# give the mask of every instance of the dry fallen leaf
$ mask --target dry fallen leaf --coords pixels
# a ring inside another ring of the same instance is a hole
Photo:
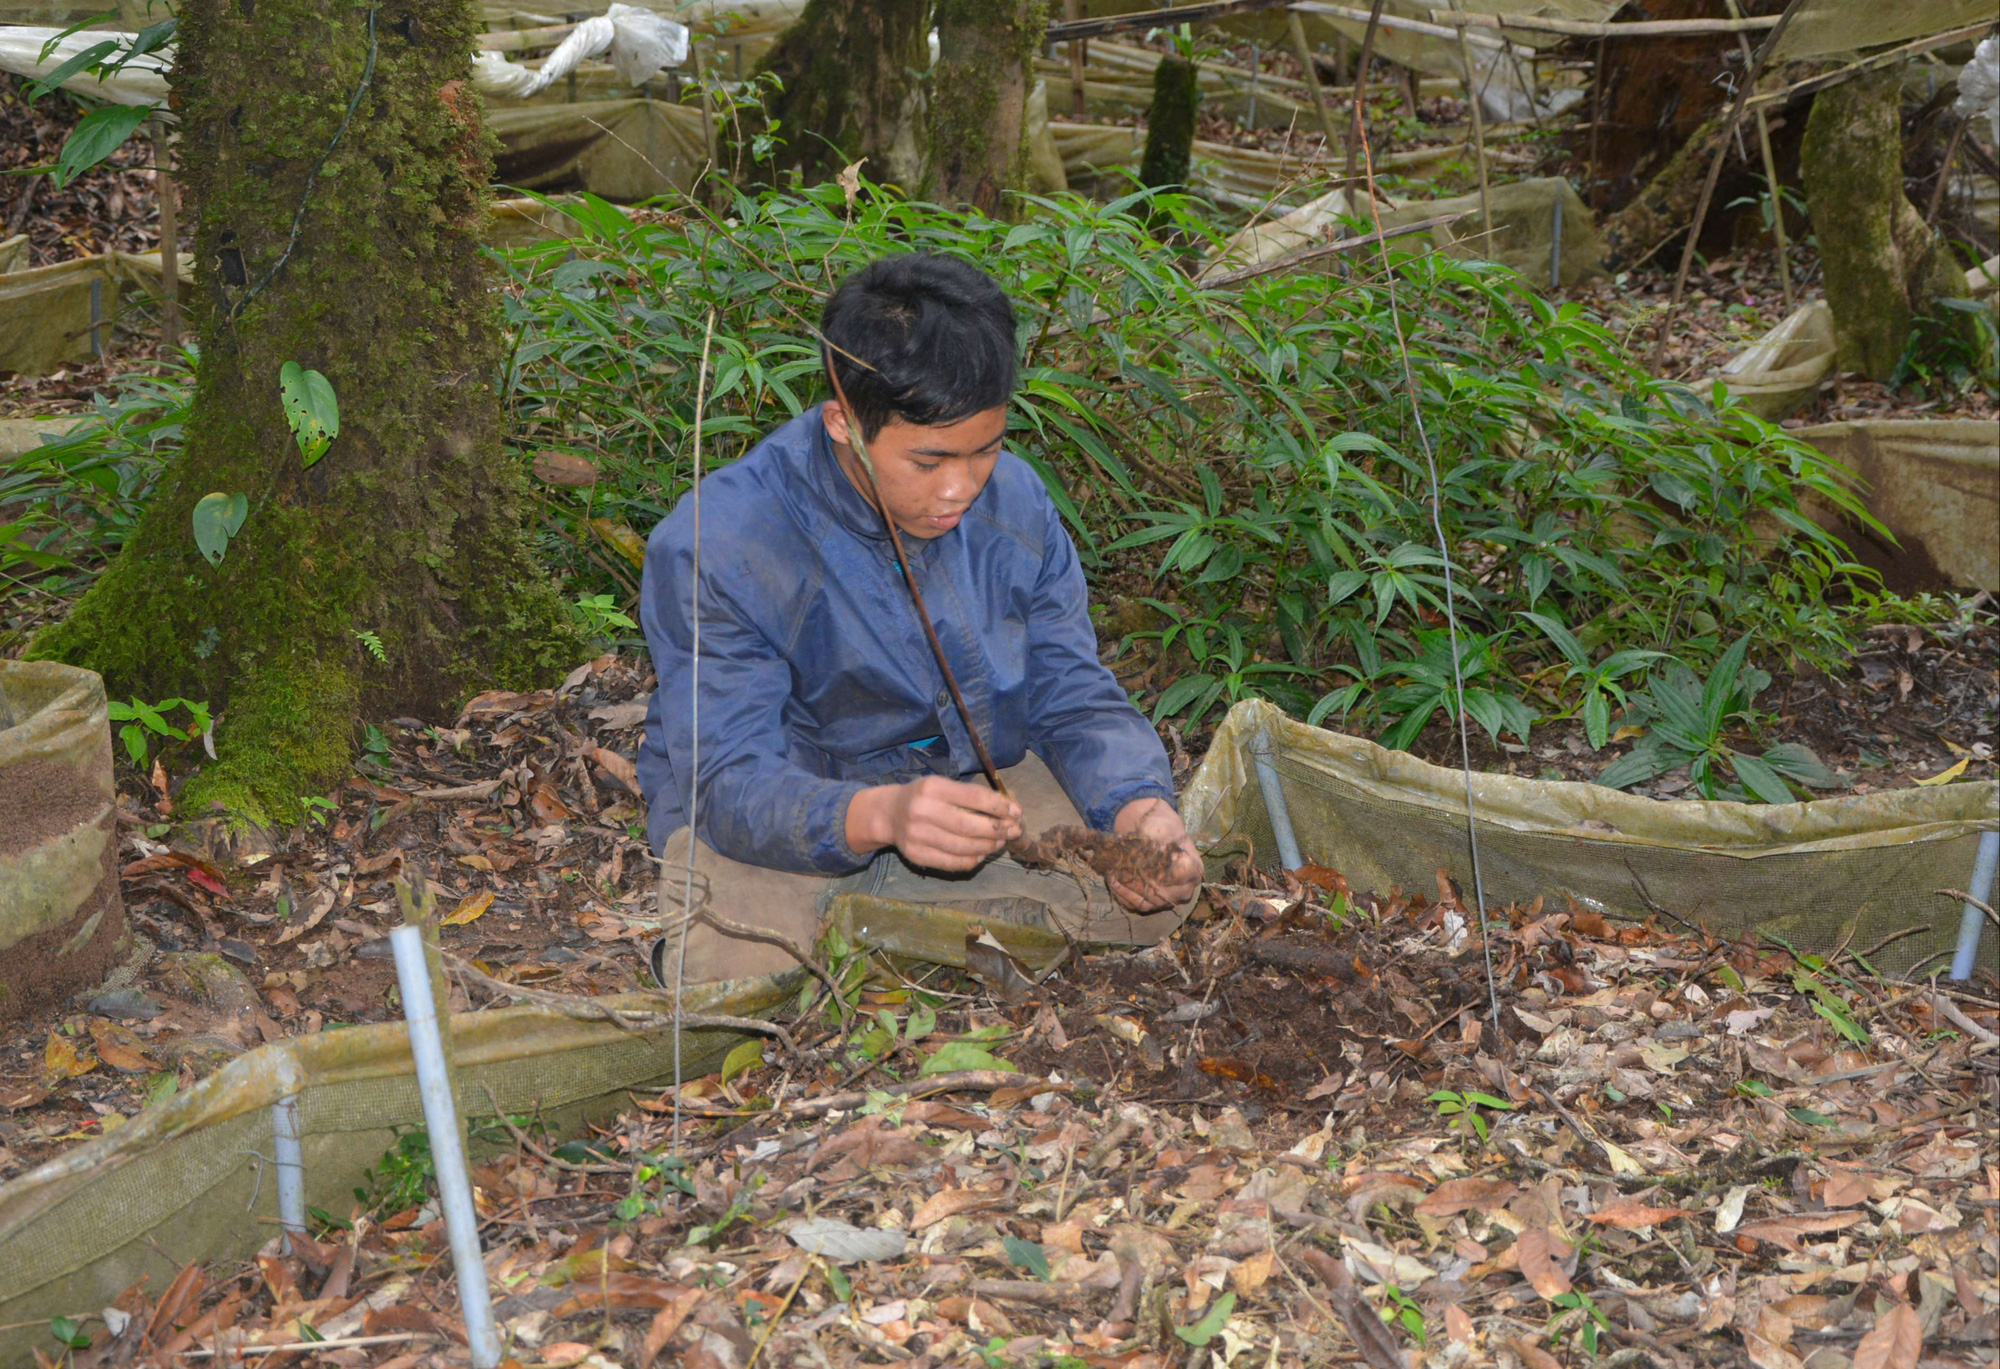
[[[1275,1261],[1275,1251],[1266,1250],[1238,1262],[1228,1272],[1229,1281],[1238,1292],[1246,1297],[1258,1291],[1270,1277]]]
[[[130,1031],[107,1021],[99,1020],[91,1022],[90,1029],[98,1056],[105,1063],[122,1072],[129,1073],[149,1073],[159,1071],[164,1067],[146,1055],[140,1041]]]
[[[495,895],[492,890],[482,890],[469,895],[442,919],[442,926],[457,926],[470,924],[486,913],[494,901]]]
[[[1594,1223],[1611,1225],[1628,1230],[1654,1226],[1668,1220],[1693,1215],[1691,1210],[1678,1207],[1658,1207],[1629,1202],[1622,1202],[1605,1207],[1591,1214],[1588,1219]]]
[[[1801,1237],[1839,1230],[1862,1221],[1865,1216],[1862,1212],[1845,1211],[1831,1213],[1780,1217],[1743,1225],[1737,1232],[1738,1238],[1752,1238],[1767,1241],[1791,1252],[1799,1251]]]
[[[1463,1178],[1446,1181],[1417,1205],[1416,1211],[1427,1216],[1446,1217],[1475,1209],[1486,1212],[1495,1212],[1507,1206],[1519,1193],[1518,1187],[1510,1181],[1496,1178]]]
[[[80,1052],[73,1040],[56,1032],[51,1032],[44,1052],[45,1077],[51,1080],[59,1080],[77,1077],[89,1072],[97,1067],[97,1060],[86,1053]]]
[[[1547,1301],[1572,1291],[1572,1283],[1553,1259],[1552,1238],[1547,1228],[1538,1226],[1524,1229],[1516,1240],[1516,1250],[1521,1273],[1527,1278],[1537,1294]]]
[[[916,1210],[911,1219],[910,1231],[917,1232],[948,1218],[981,1207],[996,1204],[999,1200],[998,1193],[968,1188],[941,1190],[925,1200]]]

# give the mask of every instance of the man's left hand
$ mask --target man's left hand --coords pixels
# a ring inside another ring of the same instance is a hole
[[[1203,874],[1202,862],[1178,812],[1171,804],[1155,796],[1131,801],[1118,812],[1113,825],[1114,834],[1143,836],[1171,852],[1173,861],[1166,879],[1136,887],[1115,880],[1107,881],[1108,889],[1121,904],[1134,912],[1151,913],[1177,906],[1195,895]]]

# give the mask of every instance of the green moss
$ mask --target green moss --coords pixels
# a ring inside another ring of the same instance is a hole
[[[1187,183],[1200,100],[1199,73],[1194,65],[1176,56],[1166,56],[1155,68],[1152,99],[1149,109],[1147,135],[1140,175],[1143,185],[1154,188],[1180,187]]]
[[[932,192],[944,202],[967,203],[991,215],[1002,212],[1005,192],[1027,184],[1028,150],[1025,133],[1028,74],[1048,21],[1046,0],[940,0],[934,12],[942,49],[930,83],[929,128]]]
[[[296,817],[298,796],[322,791],[344,775],[357,713],[445,716],[458,698],[497,681],[517,688],[549,682],[588,653],[526,533],[532,502],[520,460],[504,452],[495,377],[505,356],[490,279],[477,237],[491,163],[467,64],[477,26],[467,0],[411,0],[377,11],[375,72],[338,147],[327,154],[368,56],[364,9],[291,0],[260,0],[253,24],[233,0],[190,0],[182,8],[173,98],[184,128],[197,274],[185,301],[200,338],[201,360],[185,445],[119,560],[32,652],[100,670],[113,694],[203,699],[217,712],[218,761],[187,792],[256,819]],[[283,419],[277,374],[292,359],[326,374],[340,399],[341,431],[328,453],[308,471]],[[192,544],[191,509],[210,490],[247,494],[251,512],[220,566],[208,566]],[[374,660],[354,638],[363,629],[382,639],[387,661]]]
[[[180,799],[182,810],[194,815],[219,807],[230,815],[266,826],[297,823],[304,815],[301,799],[327,792],[347,775],[359,694],[355,673],[344,665],[301,660],[269,663],[238,689],[229,711],[227,729],[219,729],[218,761],[190,780]]]

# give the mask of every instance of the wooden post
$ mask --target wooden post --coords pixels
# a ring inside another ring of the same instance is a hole
[[[168,126],[164,116],[156,113],[149,122],[153,148],[156,195],[159,210],[162,265],[162,345],[171,351],[179,342],[178,285],[177,190],[171,171],[171,155],[168,139]]]
[[[1370,16],[1353,79],[1353,113],[1348,141],[1346,178],[1351,188],[1359,181],[1360,149],[1364,128],[1364,107],[1368,68],[1385,0],[1373,0]],[[1363,188],[1372,201],[1374,197],[1373,186]]]
[[[1330,158],[1338,139],[1334,118],[1319,80],[1315,61],[1306,37],[1301,16],[1297,11],[1288,11],[1288,25],[1291,42],[1303,68],[1304,77],[1326,141],[1326,155]]]
[[[1794,292],[1789,270],[1787,234],[1783,220],[1784,204],[1770,137],[1769,123],[1764,108],[1760,106],[1754,110],[1768,190],[1772,199],[1773,225],[1783,303],[1788,314],[1794,306]],[[1747,70],[1754,64],[1754,56],[1747,38],[1740,30],[1736,36]],[[1725,0],[1730,17],[1735,20],[1742,18],[1737,0]]]
[[[1728,113],[1693,214],[1667,310],[1661,318],[1649,367],[1649,372],[1657,378],[1664,363],[1667,338],[1678,313],[1703,223],[1723,164],[1732,142],[1732,134],[1769,59],[1804,0],[1791,0],[1756,53]]]
[[[1070,71],[1072,90],[1072,115],[1081,122],[1086,116],[1085,74],[1086,64],[1086,46],[1084,40],[1073,39],[1068,41]],[[1073,22],[1084,17],[1082,0],[1064,0],[1064,18]]]
[[[1496,226],[1491,222],[1489,176],[1483,119],[1478,87],[1478,74],[1472,60],[1471,47],[1464,27],[1458,29],[1458,41],[1466,75],[1465,91],[1474,141],[1483,231],[1488,235],[1487,244],[1490,251],[1490,235]]]

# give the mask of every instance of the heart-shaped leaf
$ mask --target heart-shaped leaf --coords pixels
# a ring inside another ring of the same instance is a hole
[[[247,496],[242,493],[228,494],[217,491],[204,495],[197,503],[191,515],[192,528],[198,551],[213,565],[220,565],[230,540],[242,528],[247,516]]]
[[[301,367],[296,361],[288,361],[280,368],[281,401],[286,418],[300,449],[304,465],[309,468],[323,456],[339,432],[339,406],[333,387],[322,373]]]

